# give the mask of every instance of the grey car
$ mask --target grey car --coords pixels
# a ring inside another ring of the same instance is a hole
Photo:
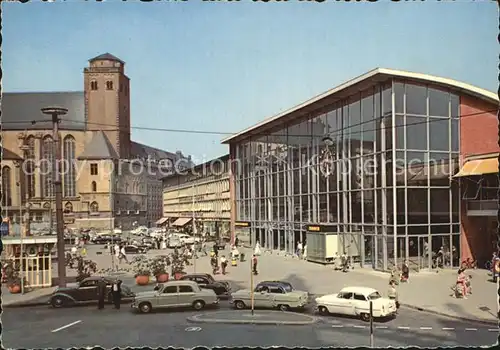
[[[134,309],[142,313],[148,313],[155,309],[187,307],[191,307],[196,310],[200,310],[208,306],[214,306],[218,305],[219,299],[213,290],[209,289],[201,289],[195,281],[170,281],[160,285],[152,291],[137,293],[131,306]]]

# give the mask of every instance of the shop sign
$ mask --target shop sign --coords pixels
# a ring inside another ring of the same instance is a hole
[[[244,228],[250,227],[250,222],[238,221],[235,222],[235,227]]]

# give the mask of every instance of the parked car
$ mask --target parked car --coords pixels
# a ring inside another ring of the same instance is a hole
[[[347,287],[342,289],[339,293],[331,294],[316,298],[316,307],[320,314],[341,314],[360,317],[364,321],[370,321],[370,300],[373,304],[373,318],[381,318],[395,315],[397,310],[395,301],[387,298],[382,297],[378,291],[372,288],[364,287]]]
[[[259,308],[277,308],[283,311],[286,311],[290,309],[300,309],[305,307],[309,302],[309,297],[308,292],[296,290],[285,285],[281,282],[260,282],[253,291],[254,307]],[[243,309],[247,308],[251,305],[252,291],[247,289],[242,289],[231,294],[231,304],[237,309]]]
[[[168,248],[179,248],[184,246],[183,242],[180,239],[177,235],[173,235],[168,238],[167,243]]]
[[[224,250],[227,243],[225,239],[221,238],[215,241],[215,244],[219,250]]]
[[[102,278],[99,276],[94,276],[85,279],[79,283],[63,288],[57,288],[50,297],[49,302],[54,308],[73,306],[77,304],[92,303],[97,302],[98,298],[98,281]],[[122,301],[130,301],[134,298],[134,294],[128,286],[122,284],[121,288],[122,292]],[[113,302],[112,290],[113,280],[105,277],[107,292],[106,290],[107,299],[108,304]]]
[[[205,289],[210,289],[214,291],[216,295],[220,297],[223,296],[230,296],[231,288],[229,282],[225,281],[216,281],[212,275],[204,273],[199,273],[197,274],[188,274],[181,277],[181,280],[187,280],[192,281],[197,283],[200,288]]]
[[[136,245],[132,245],[132,244],[130,245],[126,245],[124,248],[126,253],[129,254],[144,254],[148,251],[148,247],[144,246]]]
[[[213,290],[209,289],[201,289],[196,282],[183,280],[172,281],[159,285],[152,291],[137,293],[131,306],[132,308],[137,310],[142,313],[148,313],[157,308],[168,308],[191,307],[198,311],[208,306],[214,306],[219,303],[219,299]]]
[[[121,238],[120,236],[113,234],[107,234],[105,235],[98,235],[93,238],[92,241],[95,244],[107,244],[112,242],[116,243],[120,243],[122,239]]]

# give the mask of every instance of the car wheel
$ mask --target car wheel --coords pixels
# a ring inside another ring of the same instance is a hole
[[[246,308],[246,306],[244,302],[239,300],[234,303],[236,309],[237,309],[241,310]]]
[[[194,304],[192,305],[195,310],[200,310],[204,308],[205,304],[203,301],[199,300],[192,303]]]
[[[291,308],[289,306],[285,304],[280,304],[282,305],[278,305],[279,310],[283,311],[287,311]]]
[[[319,314],[324,315],[328,315],[329,313],[328,309],[324,306],[320,306],[318,309]]]
[[[51,305],[55,308],[59,308],[67,306],[68,303],[66,298],[60,296],[56,296],[51,299]]]
[[[152,307],[150,303],[148,302],[144,302],[139,305],[139,309],[141,313],[150,313],[152,309]]]
[[[370,321],[370,315],[367,313],[362,313],[360,314],[361,320],[362,320],[366,322]]]

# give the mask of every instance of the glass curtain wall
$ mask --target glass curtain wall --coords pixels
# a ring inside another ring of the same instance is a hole
[[[285,125],[279,130],[262,134],[249,141],[236,146],[236,157],[240,165],[237,169],[236,180],[237,221],[250,221],[252,245],[258,240],[264,249],[277,250],[293,253],[299,241],[306,244],[306,228],[308,224],[328,224],[339,234],[342,249],[361,265],[387,269],[406,260],[419,268],[433,264],[432,252],[441,249],[448,264],[455,264],[459,246],[458,190],[450,180],[454,160],[458,157],[458,98],[445,91],[397,82],[390,82],[356,94],[330,107],[327,111],[312,118]],[[323,140],[327,135],[333,145],[326,145]]]

